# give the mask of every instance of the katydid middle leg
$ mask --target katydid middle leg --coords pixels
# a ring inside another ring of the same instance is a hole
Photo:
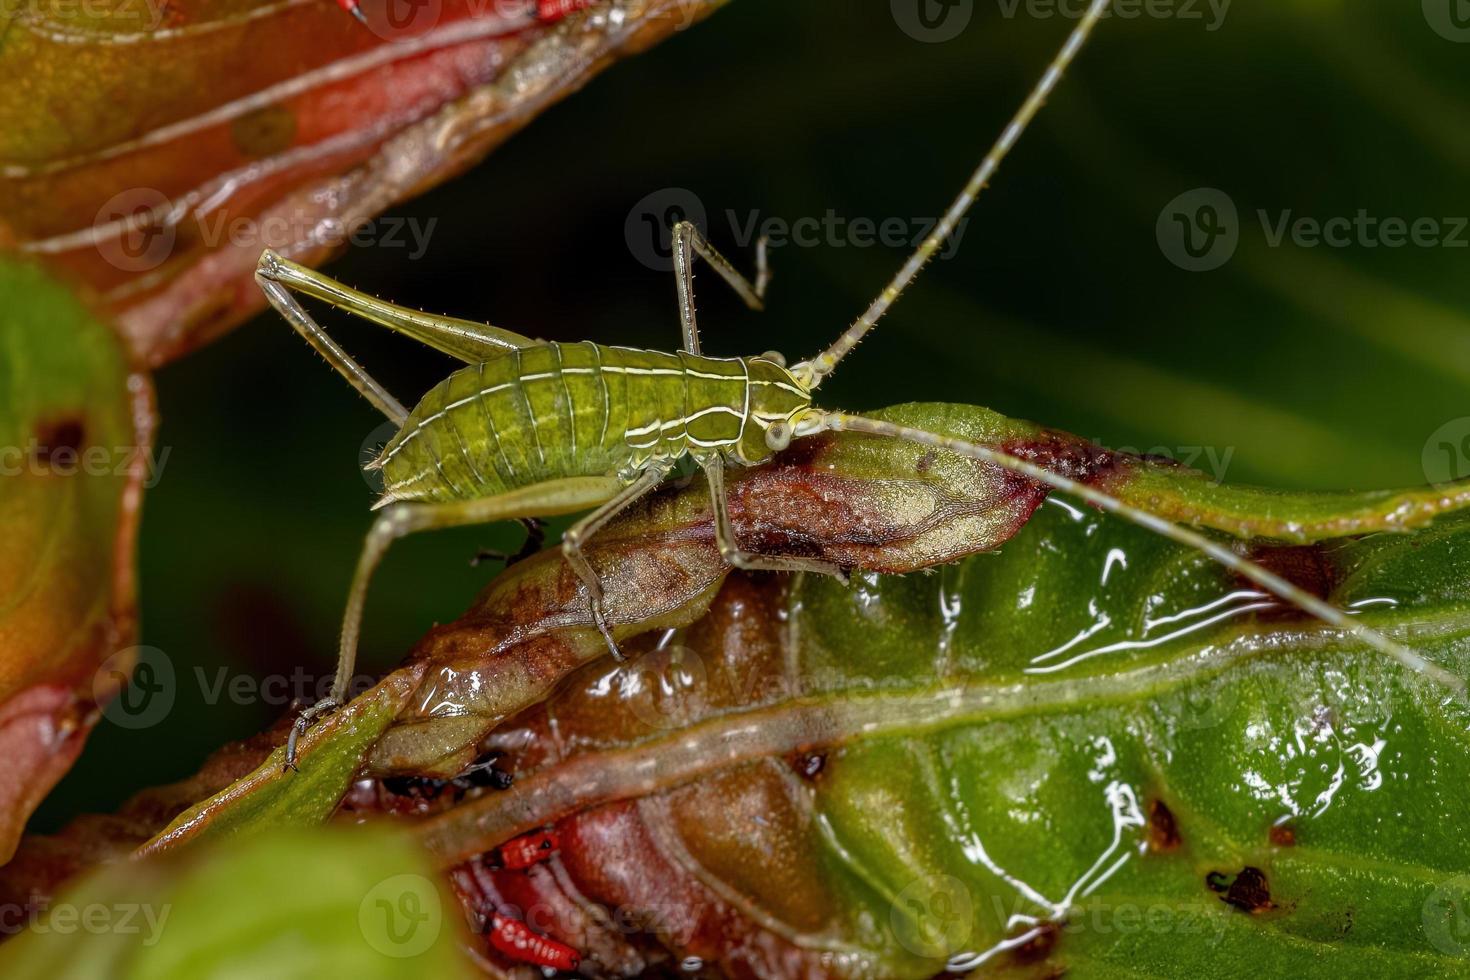
[[[610,477],[577,477],[548,481],[499,495],[479,499],[441,503],[396,503],[380,512],[368,534],[355,570],[344,613],[336,674],[330,696],[314,704],[297,718],[288,741],[286,765],[294,768],[296,743],[312,721],[344,704],[351,686],[367,591],[374,572],[393,542],[412,533],[522,518],[531,515],[555,515],[575,512],[620,498],[620,481]]]
[[[707,478],[713,507],[716,541],[723,559],[733,567],[745,570],[796,572],[804,571],[832,576],[846,583],[846,574],[838,564],[821,560],[787,556],[763,555],[742,550],[738,545],[728,513],[728,500],[724,479],[724,462],[719,456],[713,456],[701,463]]]
[[[693,258],[697,254],[708,262],[752,310],[763,310],[764,295],[770,278],[767,259],[767,242],[763,236],[757,243],[757,274],[754,284],[744,277],[703,235],[692,222],[682,221],[673,226],[672,247],[685,352],[701,354],[693,292]]]
[[[600,578],[585,557],[582,550],[586,541],[619,514],[656,487],[670,471],[672,464],[662,461],[654,461],[637,478],[596,510],[575,524],[564,533],[561,547],[567,561],[582,580],[588,592],[589,603],[594,621],[614,658],[620,662],[624,659],[605,617],[603,591]]]
[[[692,258],[696,253],[706,259],[752,309],[762,310],[765,291],[769,281],[765,238],[757,243],[757,276],[753,284],[710,244],[692,223],[685,221],[674,226],[673,250],[685,351],[701,354],[693,292]],[[782,556],[764,556],[744,551],[738,546],[728,514],[728,502],[724,481],[724,461],[718,454],[700,460],[709,485],[714,513],[716,540],[722,556],[733,567],[750,570],[791,571],[809,571],[833,576],[845,581],[845,573],[835,564],[819,560]]]

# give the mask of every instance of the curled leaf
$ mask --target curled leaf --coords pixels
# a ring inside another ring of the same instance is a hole
[[[404,818],[450,876],[472,922],[508,913],[582,954],[588,970],[627,977],[680,966],[748,976],[924,977],[983,964],[1029,976],[1092,966],[1174,976],[1249,954],[1279,973],[1325,964],[1346,975],[1446,971],[1457,955],[1453,919],[1466,869],[1453,814],[1470,769],[1470,710],[1402,668],[1253,588],[1204,556],[1127,523],[1077,507],[1008,471],[895,441],[846,434],[811,440],[732,482],[732,513],[741,542],[768,552],[825,556],[859,570],[849,588],[823,578],[731,575],[715,548],[704,484],[671,487],[593,539],[590,556],[606,581],[610,612],[632,661],[607,660],[577,581],[554,552],[512,566],[460,621],[432,631],[401,670],[310,735],[302,774],[282,776],[278,750],[242,781],[188,810],[146,848],[166,851],[190,839],[320,819],[339,795],[351,820],[382,810]],[[1470,588],[1458,561],[1469,528],[1462,485],[1390,494],[1288,494],[1220,486],[1179,467],[1100,450],[1072,437],[960,405],[892,408],[885,417],[1005,449],[1134,502],[1173,500],[1192,524],[1283,533],[1239,542],[1247,555],[1458,673],[1470,672]],[[508,868],[498,850],[518,835],[551,826],[559,843],[547,861]],[[477,759],[504,778],[451,780]],[[478,955],[508,967],[487,939]]]
[[[1452,975],[1465,949],[1454,924],[1469,871],[1456,813],[1470,770],[1470,709],[1347,639],[1280,606],[1200,557],[1117,521],[1060,504],[1044,507],[998,555],[974,556],[931,577],[862,576],[851,590],[823,580],[731,579],[705,617],[629,665],[589,664],[547,701],[499,728],[487,742],[516,783],[432,816],[419,827],[473,908],[512,906],[616,976],[697,961],[725,976],[922,977],[979,967],[1022,975],[1209,975],[1246,957],[1269,975]],[[1452,567],[1470,528],[1462,516],[1416,534],[1376,536],[1259,555],[1461,674],[1470,671],[1470,582]],[[545,867],[498,868],[495,846],[543,825],[554,828],[560,848]]]
[[[19,121],[0,131],[0,234],[99,296],[143,363],[157,365],[199,345],[261,307],[263,300],[250,278],[264,247],[313,264],[358,240],[389,237],[370,223],[382,210],[467,168],[546,108],[623,55],[639,51],[707,14],[724,0],[606,0],[583,12],[520,0],[487,4],[447,0],[416,4],[368,0],[366,29],[329,2],[223,4],[212,0],[126,0],[110,5],[33,4],[8,15],[0,35],[0,74],[24,82],[0,88],[0,118]]]
[[[0,335],[5,353],[0,383],[0,649],[0,861],[8,859],[32,809],[71,765],[105,705],[133,667],[136,624],[133,560],[141,491],[153,465],[151,387],[144,376],[132,372],[116,338],[67,292],[34,267],[0,258]]]

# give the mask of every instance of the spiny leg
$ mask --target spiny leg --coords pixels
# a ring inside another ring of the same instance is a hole
[[[1317,619],[1352,636],[1419,675],[1427,677],[1459,697],[1466,693],[1466,680],[1433,663],[1407,647],[1387,637],[1334,606],[1199,533],[1124,502],[1108,494],[1018,458],[983,445],[898,424],[839,412],[813,412],[801,427],[801,435],[811,435],[818,431],[851,431],[899,439],[946,450],[968,458],[997,465],[1078,498],[1106,512],[1200,552]]]
[[[562,546],[564,557],[586,586],[594,622],[615,659],[620,661],[624,659],[606,621],[603,607],[604,597],[600,579],[581,551],[586,541],[620,513],[658,485],[672,468],[668,463],[654,463],[643,471],[636,480],[585,518],[575,524],[563,535]]]
[[[838,564],[820,560],[785,556],[772,556],[749,553],[739,548],[728,513],[728,503],[724,479],[724,463],[720,457],[714,456],[702,463],[710,491],[715,521],[716,540],[722,556],[727,563],[738,569],[789,572],[807,571],[834,577],[845,584],[848,576]]]
[[[687,221],[679,221],[673,228],[673,255],[685,351],[695,354],[701,353],[693,293],[693,258],[695,254],[703,257],[753,311],[763,310],[764,295],[770,278],[768,265],[767,242],[764,236],[758,240],[756,248],[757,273],[755,284],[751,283],[720,253],[712,246],[695,225]]]
[[[328,362],[336,370],[393,423],[401,427],[407,420],[408,412],[403,405],[376,381],[321,328],[287,290],[267,272],[263,255],[261,267],[257,270],[256,279],[269,302]]]
[[[397,503],[380,512],[368,534],[355,571],[344,612],[337,668],[331,695],[306,710],[297,718],[287,742],[286,767],[294,768],[297,742],[311,721],[344,704],[352,681],[366,595],[373,574],[393,541],[419,531],[448,528],[521,518],[529,514],[553,515],[577,511],[603,503],[619,493],[619,482],[613,477],[578,477],[545,482],[493,497],[443,503]]]
[[[538,342],[510,331],[480,323],[408,309],[376,298],[349,287],[319,272],[285,258],[268,249],[261,254],[256,274],[264,289],[267,282],[273,282],[390,329],[472,364],[480,363],[509,350],[533,346]]]

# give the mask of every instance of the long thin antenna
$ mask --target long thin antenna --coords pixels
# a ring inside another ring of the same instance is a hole
[[[1108,7],[1111,0],[1094,0],[1042,77],[943,217],[901,268],[890,283],[861,316],[830,348],[811,360],[793,366],[793,373],[810,389],[815,389],[835,368],[840,360],[856,346],[916,278],[924,266],[951,235],[1049,96]]]
[[[1420,675],[1428,677],[1458,696],[1466,694],[1466,681],[1401,644],[1386,637],[1345,612],[1201,534],[1130,505],[1096,489],[1050,471],[1029,462],[979,444],[897,424],[844,413],[813,411],[814,421],[829,431],[851,431],[900,439],[953,452],[961,456],[997,465],[1076,497],[1100,509],[1205,554],[1227,568],[1256,583],[1270,593],[1332,627],[1340,629]]]

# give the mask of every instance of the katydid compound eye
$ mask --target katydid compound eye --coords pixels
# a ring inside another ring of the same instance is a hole
[[[769,361],[781,367],[785,368],[787,364],[786,359],[783,354],[777,351],[768,351],[760,355],[761,359]]]
[[[782,451],[788,447],[792,438],[792,428],[788,422],[777,422],[768,427],[766,431],[766,441],[768,446],[775,451]]]

